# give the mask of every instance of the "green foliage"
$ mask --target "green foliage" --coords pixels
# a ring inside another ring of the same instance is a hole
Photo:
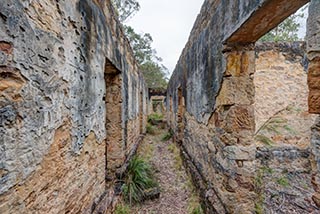
[[[122,204],[118,204],[115,209],[115,214],[130,214],[130,209],[128,205]]]
[[[286,130],[291,134],[296,135],[297,134],[295,130],[288,125],[285,125],[282,127]]]
[[[162,121],[163,119],[163,115],[162,114],[154,113],[152,115],[151,113],[148,117],[148,121],[150,122],[152,120]]]
[[[282,134],[284,130],[290,133],[291,134],[296,134],[296,131],[290,127],[287,123],[288,123],[288,120],[286,118],[276,117],[272,117],[262,126],[261,127],[258,132],[258,134],[260,130],[263,130],[269,132],[269,133]],[[257,140],[267,145],[271,146],[271,145],[275,143],[270,139],[264,135],[258,135],[254,138]]]
[[[153,40],[150,34],[146,33],[139,34],[135,32],[133,28],[129,26],[124,26],[125,33],[131,45],[135,58],[140,66],[140,70],[141,70],[144,76],[148,88],[166,88],[168,80],[166,76],[168,72],[167,68],[161,64],[162,59],[155,54],[157,54],[156,50],[152,48],[152,44]]]
[[[265,199],[264,192],[264,183],[263,181],[265,174],[268,170],[266,167],[263,167],[258,170],[256,175],[255,178],[254,183],[255,191],[257,195],[257,197],[255,201],[255,212],[258,214],[262,214],[264,213],[264,209],[263,204]]]
[[[274,143],[272,140],[264,135],[258,135],[254,138],[258,141],[259,141],[268,146],[272,146]]]
[[[134,0],[112,0],[112,2],[118,14],[119,19],[122,23],[126,21],[131,18],[134,14],[140,10],[140,5],[138,1]]]
[[[162,141],[167,141],[171,139],[173,135],[172,131],[171,130],[167,132],[162,136]]]
[[[255,203],[255,210],[256,214],[263,214],[264,212],[263,206],[262,203]]]
[[[281,177],[277,179],[277,183],[282,186],[285,187],[291,186],[289,184],[289,183],[288,179],[285,177]]]
[[[155,180],[153,174],[151,166],[143,159],[137,156],[135,156],[130,162],[128,168],[127,178],[125,179],[125,183],[122,188],[125,200],[131,204],[134,203],[141,202],[145,197],[145,191],[147,190],[158,186],[158,184]]]
[[[129,41],[133,51],[135,58],[138,63],[146,81],[147,87],[152,88],[161,88],[166,89],[168,80],[166,76],[168,75],[168,69],[161,63],[162,59],[157,56],[156,50],[152,48],[152,44],[153,40],[151,35],[148,33],[136,33],[134,29],[130,26],[124,25],[124,22],[131,18],[135,13],[139,11],[140,7],[139,3],[135,0],[113,0],[113,4],[118,14],[120,22],[123,24],[124,31]]]
[[[204,214],[203,210],[201,206],[202,205],[199,205],[193,209],[191,213],[192,214]]]
[[[150,123],[152,125],[157,125],[163,121],[163,115],[155,113],[151,114],[148,116],[148,123]]]
[[[147,123],[146,128],[146,132],[149,134],[153,134],[151,135],[155,134],[155,127],[149,123]]]
[[[300,12],[293,14],[285,20],[275,28],[260,38],[260,41],[265,42],[270,42],[291,41],[295,41],[299,40],[298,33],[298,31],[300,27],[299,18],[303,18],[304,16],[303,9],[304,11],[306,7],[304,7]]]
[[[262,166],[261,169],[262,173],[265,174],[271,174],[275,171],[273,169],[266,166]]]
[[[135,57],[137,61],[140,65],[146,62],[151,61],[156,52],[152,47],[151,45],[153,41],[152,36],[148,33],[140,34],[136,33],[132,27],[128,26],[124,26],[125,33],[127,37],[128,38],[134,53]]]
[[[273,173],[274,173],[273,169],[272,169],[267,166],[262,166],[262,167],[258,169],[255,177],[254,182],[255,192],[257,195],[255,202],[255,212],[258,214],[263,214],[264,212],[264,206],[265,196],[264,192],[265,186],[264,180],[265,176],[269,176]]]
[[[144,76],[146,83],[149,88],[163,88],[165,89],[167,87],[168,81],[167,77],[168,71],[166,67],[154,61],[147,61],[142,64],[141,64],[140,68]]]

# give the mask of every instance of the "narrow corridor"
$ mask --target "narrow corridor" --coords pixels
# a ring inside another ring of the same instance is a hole
[[[155,176],[159,183],[161,192],[159,199],[151,200],[146,201],[140,205],[137,205],[133,208],[131,213],[144,214],[152,214],[171,213],[180,214],[191,213],[199,207],[199,204],[197,194],[194,192],[190,177],[186,172],[185,168],[182,163],[180,156],[178,147],[173,143],[172,139],[165,141],[163,139],[168,132],[168,130],[156,127],[155,133],[153,135],[147,134],[138,151],[138,155],[149,161],[155,170]]]

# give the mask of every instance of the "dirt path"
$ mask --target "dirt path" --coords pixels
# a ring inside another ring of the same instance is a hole
[[[152,201],[147,201],[140,205],[136,205],[133,209],[133,213],[142,214],[186,214],[191,213],[194,208],[198,206],[198,200],[196,194],[192,190],[192,185],[183,165],[180,157],[178,148],[173,144],[171,140],[164,142],[161,140],[162,136],[166,134],[167,130],[156,130],[156,135],[147,134],[137,153],[146,158],[155,167],[156,171],[155,175],[159,182],[161,190],[160,198]]]

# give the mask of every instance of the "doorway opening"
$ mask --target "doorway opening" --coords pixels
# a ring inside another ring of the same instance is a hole
[[[314,192],[312,183],[311,144],[311,126],[315,123],[316,116],[308,113],[308,89],[307,78],[306,45],[304,41],[304,35],[300,34],[296,31],[289,32],[287,26],[294,22],[299,22],[298,14],[303,13],[303,9],[292,15],[285,20],[275,28],[264,36],[256,43],[255,50],[255,71],[254,75],[255,98],[254,103],[255,123],[256,127],[255,129],[254,140],[259,151],[265,150],[258,161],[257,169],[257,173],[260,177],[261,183],[256,191],[258,197],[256,204],[263,204],[263,211],[277,212],[276,208],[280,203],[284,207],[283,212],[286,213],[294,210],[299,213],[303,213],[305,210],[314,209],[314,204],[311,199]],[[302,209],[296,202],[301,199],[307,201]],[[295,196],[283,193],[295,189]],[[299,31],[305,32],[305,29],[299,29]]]
[[[106,92],[105,96],[106,114],[106,131],[107,135],[106,140],[107,152],[106,156],[107,166],[107,176],[108,180],[112,180],[115,176],[116,170],[121,167],[125,159],[125,150],[123,141],[122,130],[122,81],[121,72],[106,58],[105,71],[105,78]]]
[[[144,99],[143,93],[141,90],[140,95],[139,111],[139,115],[140,129],[140,134],[143,134],[144,132],[144,107],[143,109]]]
[[[182,89],[180,86],[177,91],[178,99],[177,117],[177,130],[178,134],[177,139],[180,143],[181,142],[183,138],[185,125],[184,126],[184,121],[183,119],[185,111],[185,101],[183,95]]]

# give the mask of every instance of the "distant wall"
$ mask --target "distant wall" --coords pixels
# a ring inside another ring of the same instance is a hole
[[[11,0],[1,0],[0,5],[0,202],[0,213],[90,213],[105,195],[104,208],[111,203],[113,192],[112,183],[116,177],[107,173],[108,164],[106,160],[113,144],[106,142],[107,126],[111,122],[106,120],[106,88],[110,88],[105,79],[106,73],[117,73],[119,82],[118,102],[119,106],[118,117],[120,121],[120,141],[115,143],[119,150],[113,150],[121,161],[119,168],[124,163],[139,139],[142,130],[135,127],[145,126],[147,99],[147,94],[143,78],[139,72],[128,42],[124,35],[109,1],[101,0],[62,1],[40,0],[31,1]]]
[[[256,70],[254,74],[255,98],[254,108],[255,112],[255,118],[256,132],[273,116],[289,107],[298,108],[302,111],[307,112],[308,110],[308,92],[307,75],[308,61],[306,57],[306,46],[305,42],[295,42],[289,43],[285,42],[279,43],[257,43],[255,48],[256,58]],[[306,128],[310,131],[310,125]]]
[[[166,114],[165,103],[165,98],[167,97],[159,95],[161,96],[152,96],[150,97],[149,106],[149,114],[151,114],[156,113],[161,115]]]

